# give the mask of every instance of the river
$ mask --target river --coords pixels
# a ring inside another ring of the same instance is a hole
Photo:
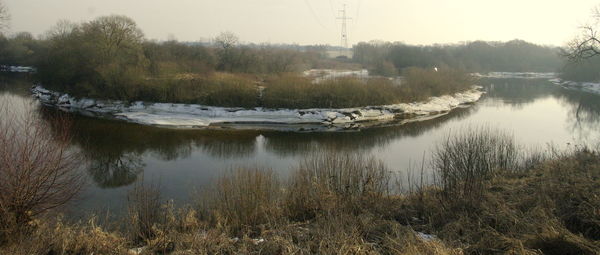
[[[141,182],[159,185],[164,198],[173,200],[177,205],[192,201],[195,193],[232,168],[243,166],[259,166],[274,169],[284,178],[297,163],[311,153],[327,150],[346,152],[359,152],[371,154],[382,160],[394,171],[405,173],[428,157],[435,144],[450,132],[457,131],[472,126],[486,126],[503,129],[513,133],[519,143],[525,147],[545,149],[549,146],[564,148],[578,144],[596,145],[600,140],[600,95],[564,89],[543,79],[483,79],[479,81],[487,93],[481,100],[471,107],[457,109],[436,119],[396,126],[374,128],[349,132],[303,133],[267,131],[180,130],[138,125],[116,120],[98,119],[73,115],[75,136],[72,144],[84,153],[88,161],[84,171],[88,181],[81,195],[69,208],[67,214],[77,217],[93,213],[100,214],[104,213],[119,214],[125,211],[128,191]],[[30,83],[21,78],[3,78],[0,82],[0,104],[20,112],[31,98],[29,91]],[[34,103],[32,109],[39,112],[42,118],[54,110]]]

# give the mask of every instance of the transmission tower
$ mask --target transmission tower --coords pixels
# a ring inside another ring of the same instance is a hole
[[[344,50],[348,48],[348,43],[347,24],[347,20],[351,20],[353,18],[347,17],[346,8],[346,4],[344,4],[343,7],[343,9],[339,11],[341,13],[341,17],[337,17],[337,19],[342,20],[341,42],[341,46],[343,49]]]

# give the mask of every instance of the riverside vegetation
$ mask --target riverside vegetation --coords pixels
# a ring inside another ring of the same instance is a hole
[[[433,150],[431,164],[423,164],[419,178],[405,182],[378,159],[369,155],[323,151],[310,155],[300,162],[288,178],[279,177],[275,171],[257,166],[232,169],[214,182],[213,186],[199,191],[193,203],[178,207],[161,195],[159,185],[138,185],[129,194],[129,212],[120,225],[103,224],[95,217],[78,222],[63,221],[54,208],[67,202],[73,196],[67,192],[81,187],[75,162],[79,159],[77,151],[61,150],[69,136],[47,140],[49,131],[38,125],[30,125],[33,129],[12,128],[0,134],[2,166],[0,178],[2,190],[0,197],[0,254],[324,254],[598,254],[600,250],[600,217],[598,213],[599,199],[600,155],[596,149],[576,146],[565,152],[550,150],[545,152],[524,150],[517,145],[510,134],[496,129],[471,127],[457,133],[450,133]],[[54,122],[58,130],[68,130],[68,121]],[[27,142],[10,142],[15,133]],[[48,146],[27,147],[41,140]],[[28,123],[17,118],[9,124]],[[429,183],[424,174],[434,173]],[[43,194],[47,196],[24,196],[20,194]],[[2,119],[3,128],[10,123]],[[16,190],[30,190],[24,193]]]
[[[29,65],[39,68],[33,79],[51,90],[67,93],[73,96],[115,100],[190,103],[217,106],[239,107],[302,108],[355,107],[410,102],[465,90],[474,83],[467,72],[498,71],[553,71],[561,67],[556,48],[538,46],[521,41],[513,41],[505,43],[475,42],[458,45],[423,47],[392,43],[360,43],[353,48],[354,58],[346,60],[333,60],[326,56],[327,46],[267,45],[241,44],[234,34],[227,32],[220,34],[211,42],[178,42],[174,40],[159,42],[147,40],[134,21],[127,17],[112,15],[81,23],[60,22],[38,39],[27,33],[18,33],[9,37],[0,35],[0,65]],[[305,69],[366,69],[380,77],[366,80],[353,78],[336,79],[314,84],[299,73]],[[399,84],[382,77],[395,77],[403,75],[406,81]],[[432,71],[438,66],[439,72]]]

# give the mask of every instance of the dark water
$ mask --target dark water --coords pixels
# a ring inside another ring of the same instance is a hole
[[[549,144],[561,148],[581,144],[595,144],[600,141],[600,96],[596,95],[563,89],[543,80],[501,79],[480,80],[488,94],[473,107],[455,110],[437,119],[400,126],[370,129],[356,132],[320,133],[299,133],[264,131],[221,131],[165,129],[126,123],[119,121],[95,119],[79,116],[74,117],[75,138],[73,144],[83,151],[90,163],[86,170],[89,182],[81,197],[71,208],[71,215],[82,215],[93,212],[109,212],[117,214],[124,211],[127,193],[135,183],[144,182],[160,185],[164,197],[173,199],[177,203],[188,202],[194,191],[200,190],[229,169],[240,166],[264,166],[275,170],[285,177],[296,163],[311,153],[325,149],[346,152],[366,152],[384,160],[389,167],[397,171],[404,171],[420,162],[434,146],[436,142],[452,131],[456,131],[471,126],[485,125],[511,131],[523,146],[544,148]],[[30,99],[28,92],[29,83],[21,79],[12,80],[0,83],[0,100],[19,111],[23,111],[23,102]],[[33,109],[40,112],[43,118],[48,113],[35,103]]]

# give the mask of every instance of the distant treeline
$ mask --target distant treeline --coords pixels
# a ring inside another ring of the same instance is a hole
[[[350,60],[332,59],[327,56],[328,46],[245,45],[232,33],[224,32],[208,43],[179,42],[174,40],[163,42],[148,40],[133,20],[127,17],[114,15],[102,17],[83,23],[60,22],[42,36],[36,38],[29,33],[20,33],[7,37],[0,34],[0,65],[20,65],[37,67],[36,80],[49,88],[76,96],[128,100],[195,103],[228,106],[262,106],[263,102],[256,102],[257,91],[263,88],[265,93],[274,93],[276,86],[282,91],[317,99],[293,103],[280,101],[270,107],[322,107],[366,105],[414,100],[442,93],[454,93],[467,85],[446,86],[442,84],[457,84],[465,80],[465,72],[511,71],[516,72],[553,72],[564,69],[564,76],[576,80],[598,79],[599,75],[590,63],[582,65],[565,65],[558,48],[541,46],[518,40],[503,43],[478,41],[470,43],[451,45],[415,46],[398,43],[386,43],[380,42],[360,43],[354,47],[354,56]],[[391,85],[380,86],[385,93],[377,100],[366,98],[362,101],[342,96],[357,93],[378,94],[373,91],[379,86],[369,86],[368,91],[361,87],[365,82],[332,83],[329,89],[320,92],[305,79],[295,78],[301,71],[313,68],[346,69],[358,69],[363,67],[369,69],[373,74],[391,76],[411,74],[420,79],[406,79],[414,81],[397,93],[390,92]],[[434,67],[444,70],[444,75],[425,71]],[[348,102],[336,102],[331,98],[346,98]],[[448,79],[437,81],[447,73]],[[417,73],[415,67],[425,68]],[[410,96],[405,95],[408,90],[412,91]]]
[[[242,45],[233,33],[223,33],[215,38],[210,44],[179,42],[175,41],[159,42],[147,40],[134,21],[124,16],[104,16],[91,21],[82,23],[60,22],[44,35],[36,39],[30,33],[19,33],[9,38],[0,35],[0,64],[13,65],[25,65],[39,67],[36,79],[46,87],[80,96],[130,100],[135,99],[143,99],[149,93],[169,94],[171,90],[165,88],[166,84],[172,84],[174,80],[188,80],[198,78],[207,79],[217,87],[222,81],[210,78],[217,72],[236,73],[249,77],[301,71],[312,68],[331,67],[337,65],[333,60],[326,58],[326,46],[282,47],[278,45]],[[348,63],[338,63],[343,66]]]
[[[564,64],[559,54],[559,48],[535,45],[521,40],[513,40],[508,42],[491,42],[477,41],[469,43],[450,45],[417,46],[400,43],[378,42],[360,43],[354,46],[354,61],[361,63],[373,72],[384,75],[389,75],[411,66],[425,67],[448,66],[473,72],[488,72],[493,71],[516,72],[555,72]]]

